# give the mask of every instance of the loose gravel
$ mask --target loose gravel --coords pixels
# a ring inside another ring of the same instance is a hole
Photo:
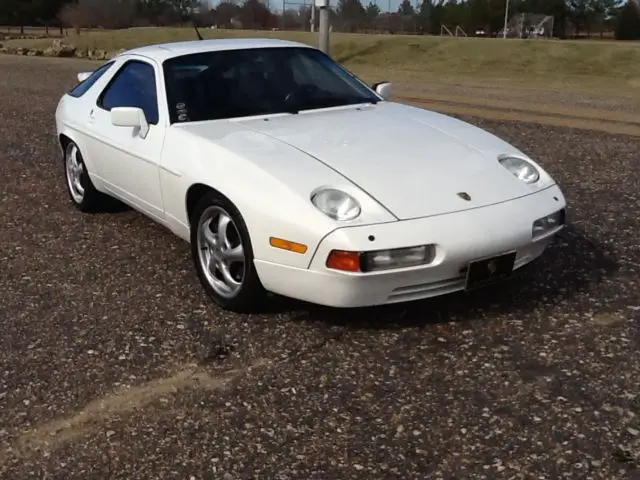
[[[509,284],[470,294],[384,308],[338,311],[275,299],[268,312],[255,317],[223,313],[207,301],[192,270],[187,245],[131,209],[95,215],[77,213],[66,196],[53,116],[59,95],[72,85],[80,63],[0,57],[0,159],[2,163],[0,234],[0,478],[121,479],[155,478],[206,479],[265,478],[275,479],[480,478],[597,479],[640,478],[640,328],[639,162],[640,140],[602,133],[468,118],[537,158],[559,181],[569,201],[569,227],[544,258]]]

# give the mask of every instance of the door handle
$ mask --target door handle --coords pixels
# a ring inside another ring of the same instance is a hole
[[[92,108],[89,113],[89,121],[91,124],[95,120],[94,111]]]

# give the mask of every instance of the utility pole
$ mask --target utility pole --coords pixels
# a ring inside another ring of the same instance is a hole
[[[286,0],[282,0],[282,9],[281,26],[281,30],[285,31],[285,20],[286,4]]]
[[[316,13],[316,7],[315,3],[312,3],[311,8],[310,30],[312,33],[315,32],[315,25],[316,19],[315,21]]]
[[[503,38],[507,39],[507,27],[508,23],[509,5],[509,0],[506,0],[505,9],[505,14],[503,32]]]
[[[329,33],[330,29],[329,24],[329,0],[315,0],[315,6],[319,8],[319,47],[325,54],[329,55]]]

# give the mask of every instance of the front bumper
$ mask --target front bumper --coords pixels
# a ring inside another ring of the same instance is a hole
[[[256,269],[264,287],[271,292],[317,304],[338,307],[359,307],[411,301],[450,293],[465,289],[466,267],[470,261],[516,250],[515,270],[540,257],[557,232],[532,242],[532,222],[567,206],[561,191],[557,186],[511,201],[461,212],[417,219],[365,226],[347,227],[336,230],[323,239],[315,253],[308,270],[256,260]],[[426,266],[362,273],[344,272],[327,268],[325,264],[331,249],[361,251],[407,247],[425,244],[438,244],[438,252],[433,263]]]

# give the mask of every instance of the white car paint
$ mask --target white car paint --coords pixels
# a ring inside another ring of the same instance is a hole
[[[564,196],[550,175],[522,152],[486,131],[448,116],[388,101],[287,114],[185,123],[170,123],[163,75],[162,62],[173,57],[205,51],[269,47],[311,47],[293,42],[259,39],[227,39],[173,43],[130,50],[116,57],[113,66],[80,99],[64,95],[56,112],[57,133],[74,140],[82,152],[91,179],[97,190],[118,198],[189,241],[190,228],[185,199],[190,186],[206,185],[224,194],[240,210],[249,231],[259,279],[268,291],[320,304],[342,307],[372,305],[423,298],[465,289],[463,269],[472,260],[512,250],[517,251],[516,269],[539,257],[562,226],[534,242],[531,235],[533,221],[566,207]],[[159,120],[142,139],[133,127],[114,126],[110,113],[96,106],[97,99],[121,65],[132,58],[144,61],[155,67]],[[430,265],[371,272],[344,272],[325,266],[330,249],[362,251],[404,247],[437,243],[437,256]],[[363,213],[352,221],[340,222],[330,218],[312,205],[310,194],[321,186],[340,188],[358,200]],[[497,162],[498,155],[512,155],[531,162],[541,175],[535,184],[525,184]],[[270,246],[269,237],[277,237],[307,245],[304,255]],[[456,193],[468,192],[472,201],[462,200]]]
[[[553,184],[548,175],[543,175],[536,185],[530,186],[520,182],[514,182],[512,174],[497,162],[487,162],[485,158],[507,153],[522,156],[519,151],[496,138],[490,143],[485,142],[489,135],[484,131],[479,139],[475,127],[456,121],[446,124],[449,117],[433,112],[393,103],[372,105],[322,112],[303,112],[295,117],[291,115],[266,122],[255,120],[240,121],[245,128],[258,131],[310,154],[353,181],[400,219],[416,218],[452,212],[469,208],[469,204],[455,195],[457,191],[468,191],[473,197],[472,207],[484,206],[527,195],[535,190]],[[479,144],[474,143],[474,133]],[[490,189],[481,186],[492,185]]]
[[[555,210],[563,198],[559,188],[555,185],[546,191],[488,207],[406,221],[343,228],[335,231],[323,239],[308,268],[298,268],[268,261],[256,260],[264,287],[283,296],[295,285],[296,297],[313,302],[323,301],[334,306],[372,305],[421,299],[450,293],[465,289],[465,275],[459,271],[470,261],[512,250],[517,250],[515,269],[524,266],[542,255],[551,240],[549,236],[536,242],[531,242],[531,221]],[[376,248],[380,249],[434,243],[441,247],[433,265],[363,274],[343,273],[337,275],[323,265],[331,249],[358,250],[371,250],[371,234],[376,238]]]

